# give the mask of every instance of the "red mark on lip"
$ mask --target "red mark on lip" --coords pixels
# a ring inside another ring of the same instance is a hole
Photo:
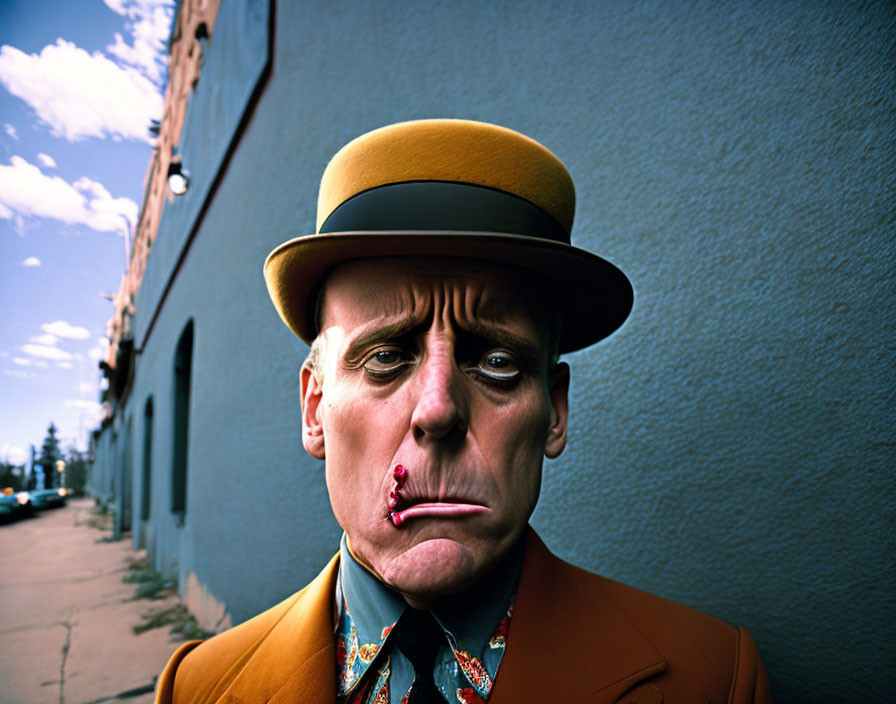
[[[390,492],[387,504],[389,509],[388,516],[396,527],[399,527],[404,521],[403,517],[396,511],[400,503],[401,499],[400,493],[407,479],[408,473],[406,468],[402,464],[397,464],[393,471],[394,485]]]

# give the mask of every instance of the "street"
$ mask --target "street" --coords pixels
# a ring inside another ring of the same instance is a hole
[[[0,552],[3,564],[0,579],[0,704],[95,704],[120,701],[147,704],[153,701],[152,685],[178,642],[169,635],[170,626],[156,627],[135,636],[132,627],[147,623],[147,614],[159,614],[180,604],[169,590],[156,599],[133,599],[138,584],[122,582],[124,576],[133,575],[145,556],[133,550],[128,539],[110,543],[106,517],[95,512],[92,498],[70,500],[66,507],[37,513],[34,517],[0,526]]]

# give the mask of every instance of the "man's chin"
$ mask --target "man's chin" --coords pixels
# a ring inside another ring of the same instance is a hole
[[[413,605],[425,606],[429,602],[436,598],[461,591],[477,579],[484,566],[470,547],[450,538],[437,538],[422,541],[388,560],[386,564],[380,565],[380,576],[385,583],[400,593]]]

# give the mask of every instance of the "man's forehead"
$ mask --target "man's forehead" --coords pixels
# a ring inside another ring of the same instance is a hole
[[[358,259],[341,264],[332,271],[325,282],[321,297],[321,323],[326,326],[325,317],[336,315],[341,319],[380,319],[385,323],[431,316],[435,306],[462,320],[499,323],[509,315],[524,314],[531,306],[524,284],[522,271],[513,267],[481,260],[443,257],[394,257]]]

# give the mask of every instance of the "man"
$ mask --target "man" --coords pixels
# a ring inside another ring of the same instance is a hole
[[[563,164],[539,143],[495,125],[455,120],[426,120],[393,125],[364,135],[343,148],[328,165],[320,189],[317,234],[288,241],[271,253],[264,268],[269,291],[282,319],[312,350],[301,372],[304,449],[326,463],[326,480],[334,514],[345,532],[339,553],[311,585],[261,615],[202,644],[188,642],[175,653],[158,684],[157,702],[554,702],[770,702],[765,674],[751,635],[692,610],[580,570],[551,555],[527,524],[538,498],[543,456],[557,457],[566,446],[569,370],[557,355],[584,347],[612,333],[629,314],[633,293],[626,277],[613,265],[568,243],[574,207],[574,186]]]

